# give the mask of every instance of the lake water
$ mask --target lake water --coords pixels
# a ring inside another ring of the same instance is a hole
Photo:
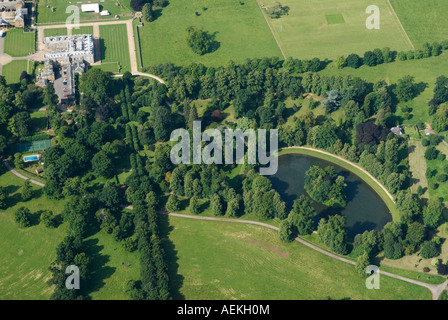
[[[275,189],[279,192],[283,199],[286,203],[289,211],[292,207],[293,201],[303,194],[307,194],[304,188],[304,180],[305,172],[313,165],[324,167],[331,165],[335,167],[337,173],[344,176],[347,187],[347,206],[344,208],[334,209],[313,201],[317,214],[315,218],[316,227],[319,220],[334,214],[340,214],[346,217],[348,237],[353,238],[357,233],[362,233],[366,230],[376,230],[380,231],[386,223],[392,221],[392,217],[386,205],[375,191],[366,183],[356,175],[345,169],[328,161],[305,155],[293,154],[287,154],[279,157],[279,165],[277,173],[271,176],[267,176],[271,181]]]

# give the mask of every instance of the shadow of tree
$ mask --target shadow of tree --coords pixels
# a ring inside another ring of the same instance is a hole
[[[159,228],[161,240],[161,244],[165,253],[165,258],[167,265],[169,279],[170,285],[170,289],[172,298],[176,300],[184,300],[185,298],[180,291],[182,287],[184,278],[182,275],[178,274],[178,269],[179,265],[177,262],[178,259],[174,244],[169,238],[169,235],[174,228],[169,224],[169,217],[166,215],[159,215]]]
[[[88,271],[89,277],[85,283],[83,287],[81,283],[81,287],[85,296],[88,296],[92,293],[97,291],[103,287],[105,283],[104,280],[108,278],[115,272],[116,268],[105,265],[110,261],[110,255],[104,255],[100,253],[105,246],[98,245],[98,239],[90,239],[83,242],[84,250],[89,259]]]

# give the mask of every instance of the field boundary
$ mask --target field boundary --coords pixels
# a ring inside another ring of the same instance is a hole
[[[267,17],[263,11],[263,10],[259,2],[259,0],[256,0],[258,6],[269,28],[277,44],[277,45],[281,52],[284,59],[286,60],[287,58],[284,52],[282,47],[281,46],[279,41],[276,36],[274,31]]]
[[[391,0],[386,0],[386,1],[392,12],[396,18],[401,28],[404,33],[405,36],[411,45],[413,49],[414,50],[415,50],[415,46],[413,44],[404,27],[401,22],[401,21],[395,11],[390,1]]]

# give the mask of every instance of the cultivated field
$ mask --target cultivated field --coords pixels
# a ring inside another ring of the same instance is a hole
[[[284,52],[287,57],[308,58],[316,57],[333,59],[339,56],[354,53],[362,54],[366,51],[378,48],[389,47],[394,50],[405,50],[413,48],[405,36],[396,18],[392,13],[385,0],[372,1],[368,0],[316,0],[312,1],[306,0],[283,0],[281,4],[289,7],[289,14],[277,19],[268,18]],[[380,10],[380,30],[368,30],[365,25],[367,17],[371,14],[366,14],[366,8],[370,5],[377,5]],[[259,0],[264,7],[272,7],[277,0]]]
[[[427,0],[423,1],[417,0],[390,0],[392,5],[412,42],[417,47],[421,47],[426,42],[440,41],[448,39],[448,29],[446,21],[446,14],[448,11],[448,2],[439,0]]]
[[[37,24],[56,23],[65,23],[66,19],[74,12],[65,13],[68,6],[76,6],[79,8],[81,21],[91,21],[98,20],[113,19],[116,14],[124,18],[129,18],[132,14],[129,0],[110,0],[98,1],[101,10],[108,10],[111,14],[108,16],[102,16],[98,13],[91,12],[89,13],[85,13],[81,12],[81,5],[92,3],[92,1],[84,0],[80,0],[75,2],[68,0],[40,0],[38,3],[38,12],[36,20]],[[54,7],[54,11],[50,10]],[[120,4],[117,7],[116,3]]]
[[[23,57],[33,53],[34,51],[34,42],[35,36],[34,32],[29,32],[25,33],[22,29],[11,29],[6,32],[4,43],[4,53],[8,54],[13,57]]]
[[[123,73],[127,71],[131,71],[130,59],[129,54],[127,33],[127,29],[125,24],[121,24],[117,25],[110,25],[100,26],[101,58],[102,62],[106,63],[113,62],[117,62],[121,68],[115,72]],[[106,70],[110,72],[110,69]]]
[[[171,1],[169,5],[162,10],[161,14],[154,22],[146,23],[144,27],[139,29],[142,49],[143,63],[145,67],[162,63],[172,62],[176,65],[185,65],[196,62],[211,66],[225,65],[229,61],[242,62],[247,58],[258,58],[275,56],[283,57],[255,0],[248,1],[224,0],[220,1],[208,0],[193,0],[191,1]],[[194,53],[188,46],[186,42],[186,30],[188,26],[202,27],[211,34],[215,34],[215,40],[220,43],[216,51],[201,56]],[[199,17],[194,13],[198,11]]]
[[[2,67],[2,74],[5,78],[7,84],[12,84],[19,83],[20,81],[20,76],[23,71],[27,71],[28,65],[28,61],[26,60],[15,60]]]
[[[178,274],[173,285],[180,290],[174,298],[197,299],[326,299],[330,297],[334,299],[431,299],[431,294],[427,289],[383,276],[381,280],[381,290],[368,290],[365,286],[365,279],[358,275],[353,266],[336,260],[315,251],[296,242],[287,244],[281,242],[276,231],[257,226],[211,221],[201,221],[172,217],[161,219],[169,219],[163,231],[169,230],[169,240],[165,240],[165,250],[168,256],[170,274]]]

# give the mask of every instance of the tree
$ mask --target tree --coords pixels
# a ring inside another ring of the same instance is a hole
[[[327,94],[326,93],[327,97],[321,101],[322,105],[325,109],[327,113],[330,113],[336,110],[340,107],[341,103],[340,102],[342,98],[338,91],[339,90],[331,90]]]
[[[292,242],[294,239],[292,227],[292,224],[286,219],[282,221],[281,222],[279,230],[279,236],[281,241],[286,242]]]
[[[197,28],[193,26],[190,26],[186,28],[187,35],[186,38],[187,43],[196,54],[203,55],[211,51],[214,41],[213,36],[204,31],[200,28]]]
[[[166,208],[168,212],[175,212],[179,210],[180,208],[180,203],[178,197],[175,195],[170,195],[166,204]]]
[[[420,252],[420,255],[425,259],[433,258],[438,256],[440,253],[440,251],[437,245],[434,241],[425,241],[422,246],[422,248]]]
[[[0,187],[0,209],[6,209],[7,205],[7,195],[6,191],[4,187]]]
[[[408,228],[406,236],[405,241],[409,244],[414,248],[417,248],[422,242],[424,238],[425,233],[425,229],[424,225],[418,222],[414,222],[408,226]]]
[[[347,56],[345,63],[348,67],[351,67],[356,69],[359,68],[362,62],[361,58],[356,54],[349,54],[351,55]]]
[[[123,195],[119,187],[115,184],[109,181],[107,182],[106,182],[101,191],[98,197],[98,200],[103,203],[106,207],[113,209],[115,209],[119,207],[119,205],[123,203]]]
[[[424,155],[427,160],[432,160],[436,159],[439,153],[439,151],[433,147],[431,146],[427,148]]]
[[[407,75],[400,79],[399,79],[395,89],[394,88],[394,92],[399,100],[405,102],[406,102],[413,99],[417,94],[417,87],[414,81],[415,77],[408,75]]]
[[[363,254],[358,257],[356,262],[355,269],[359,275],[363,277],[367,277],[368,275],[366,272],[367,267],[371,264],[369,254],[365,251],[364,250]]]
[[[112,160],[111,160],[109,155],[105,152],[101,150],[97,154],[96,153],[92,159],[91,164],[92,162],[92,168],[97,175],[102,176],[106,178],[110,178],[114,176],[115,170]]]
[[[153,12],[151,3],[145,3],[142,8],[142,13],[143,17],[146,22],[152,22],[154,19],[154,14]]]
[[[31,225],[31,213],[29,209],[24,207],[21,207],[17,209],[17,210],[14,214],[14,218],[16,223],[21,227],[23,228],[30,227]]]
[[[131,0],[130,4],[132,9],[135,11],[142,11],[143,6],[146,4],[147,0]]]
[[[51,210],[43,210],[40,215],[40,221],[45,227],[49,228],[53,228],[56,226],[56,222],[54,214]]]
[[[377,64],[377,57],[372,51],[368,51],[364,53],[363,61],[365,65],[370,66],[376,66]]]
[[[161,107],[155,107],[153,113],[151,114],[154,132],[154,134],[156,141],[164,142],[168,141],[170,133],[171,125],[170,121],[171,119],[170,110],[165,107],[159,106]]]
[[[210,203],[212,211],[215,216],[219,216],[223,215],[223,208],[220,196],[219,195],[215,193],[216,194],[213,194],[210,200]]]
[[[27,136],[30,134],[30,129],[31,121],[30,114],[27,112],[18,112],[10,119],[8,127],[12,134],[18,137],[22,137]]]
[[[199,207],[200,207],[198,199],[196,196],[194,196],[190,198],[189,206],[189,210],[193,213],[195,214],[199,214]]]
[[[33,194],[31,186],[30,181],[29,179],[25,180],[25,181],[23,186],[21,195],[22,201],[27,201],[31,199]]]
[[[274,6],[267,9],[267,12],[270,18],[274,19],[278,19],[279,18],[283,15],[287,15],[289,11],[289,7],[287,6],[283,6],[278,2],[276,2]]]
[[[321,219],[318,225],[318,235],[319,241],[326,245],[333,251],[340,254],[347,254],[347,245],[346,241],[347,237],[347,233],[345,227],[346,222],[345,217],[338,215],[329,216],[328,221]]]
[[[50,84],[46,86],[45,87],[43,95],[43,104],[47,106],[48,106],[49,110],[54,112],[55,110],[56,112],[56,107],[59,101],[59,99],[55,92],[54,86]]]
[[[98,106],[106,105],[109,100],[109,92],[110,76],[108,72],[105,72],[100,69],[90,69],[88,72],[84,73],[80,79],[80,91],[84,93],[84,95],[91,98],[96,104]]]
[[[429,227],[430,228],[434,228],[434,229],[438,227],[442,220],[444,207],[443,203],[438,199],[440,198],[432,198],[428,201],[428,205],[423,209],[423,219],[425,226]]]
[[[294,201],[293,208],[289,214],[288,219],[292,227],[296,229],[296,231],[299,235],[303,235],[310,234],[313,230],[313,218],[316,213],[314,208],[310,199],[304,195],[302,195]]]

